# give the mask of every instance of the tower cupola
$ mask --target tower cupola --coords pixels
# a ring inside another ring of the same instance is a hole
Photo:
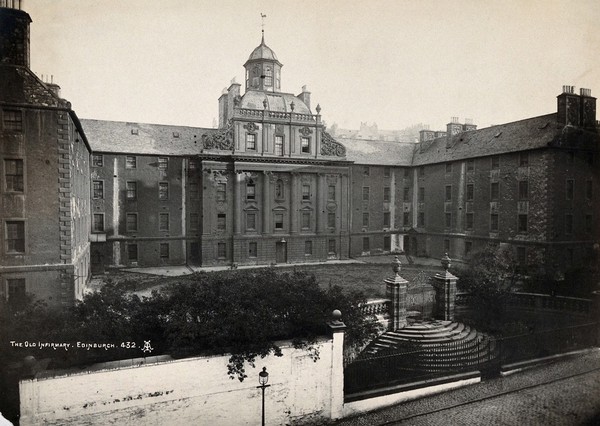
[[[279,92],[281,89],[281,67],[283,66],[278,60],[273,50],[266,45],[264,39],[264,30],[261,42],[259,46],[255,48],[244,65],[246,76],[245,80],[246,84],[246,91],[251,90],[256,90],[274,92]]]
[[[0,63],[21,66],[29,68],[30,63],[29,38],[30,38],[29,27],[31,20],[30,16],[25,12],[21,10],[21,0],[0,0]]]

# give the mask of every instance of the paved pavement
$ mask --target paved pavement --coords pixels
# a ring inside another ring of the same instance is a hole
[[[344,419],[334,424],[341,426],[370,426],[386,424],[393,425],[479,425],[600,425],[600,349],[596,348],[580,355],[560,359],[555,362],[524,371],[502,378],[497,378],[466,387],[394,406],[349,419]]]

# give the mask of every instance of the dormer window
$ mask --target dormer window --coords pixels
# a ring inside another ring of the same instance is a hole
[[[275,155],[279,156],[283,156],[284,155],[283,148],[283,136],[277,135],[275,137],[275,147],[274,145],[275,151]]]

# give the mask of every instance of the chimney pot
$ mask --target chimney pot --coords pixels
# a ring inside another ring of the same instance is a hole
[[[582,96],[591,97],[591,89],[584,88],[580,88],[580,95]]]

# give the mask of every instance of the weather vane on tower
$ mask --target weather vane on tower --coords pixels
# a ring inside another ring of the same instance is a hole
[[[261,18],[262,36],[262,40],[264,44],[264,33],[265,19],[267,16],[265,13],[264,15],[261,11]]]

